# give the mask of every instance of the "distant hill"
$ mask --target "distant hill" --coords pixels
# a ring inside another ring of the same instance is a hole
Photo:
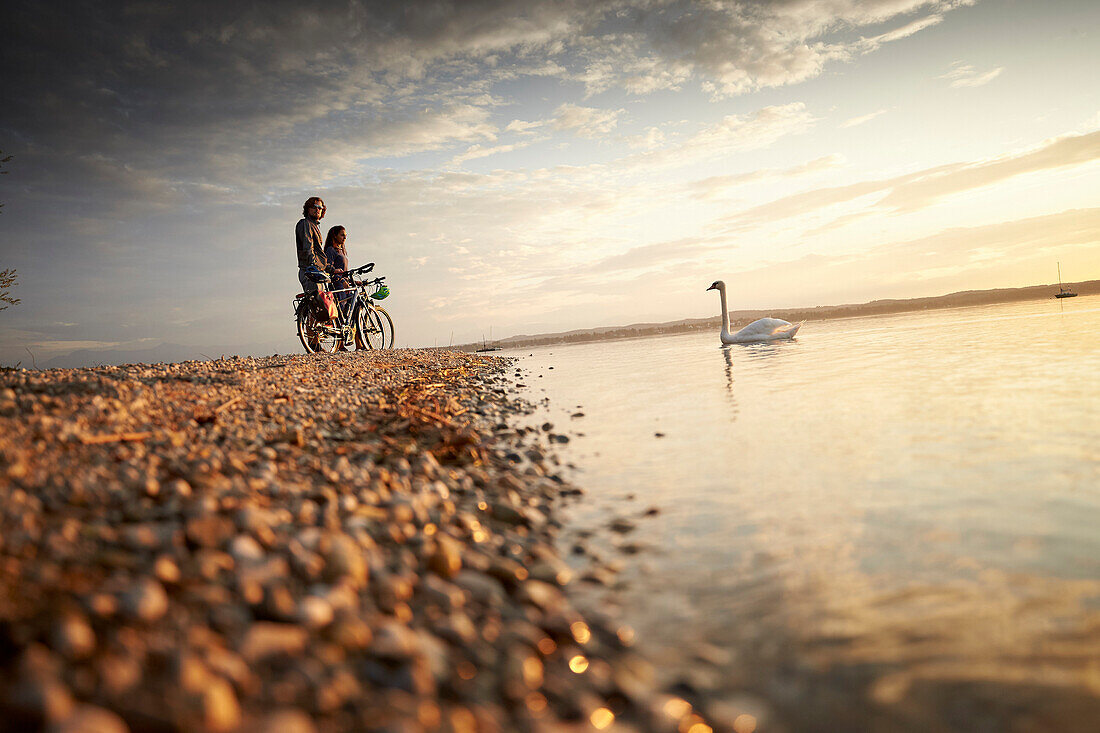
[[[882,299],[860,304],[849,304],[790,309],[744,310],[730,312],[731,328],[736,329],[761,317],[770,316],[795,322],[878,315],[924,310],[949,308],[1043,299],[1052,299],[1057,291],[1058,285],[1039,285],[1020,288],[963,291],[945,295],[911,299]],[[491,343],[505,348],[570,343],[686,332],[719,328],[720,316],[657,323],[645,323],[574,330],[550,334],[522,335],[497,340]],[[1063,284],[1081,296],[1100,294],[1100,280]],[[483,345],[479,342],[454,347],[471,352]]]

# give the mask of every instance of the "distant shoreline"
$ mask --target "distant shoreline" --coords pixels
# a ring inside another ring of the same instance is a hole
[[[740,310],[730,312],[731,328],[735,328],[765,316],[780,318],[793,322],[828,320],[1001,303],[1053,299],[1058,285],[1038,285],[1026,287],[968,291],[962,291],[945,295],[908,299],[881,299],[859,304],[830,305],[804,308]],[[706,318],[688,319],[658,323],[642,323],[623,326],[602,327],[528,336],[524,335],[492,341],[492,345],[507,348],[553,345],[692,332],[719,328],[720,316]],[[1064,286],[1083,296],[1100,294],[1100,279],[1066,284]],[[457,350],[470,351],[484,347],[482,342],[454,346]]]

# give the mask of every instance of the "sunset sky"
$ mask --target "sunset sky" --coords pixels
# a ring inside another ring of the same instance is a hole
[[[330,207],[322,226],[345,225],[352,262],[374,261],[390,281],[399,346],[433,346],[520,334],[718,315],[718,298],[704,289],[716,278],[727,281],[731,309],[810,306],[1055,282],[1057,261],[1069,282],[1100,278],[1100,4],[1094,0],[852,0],[753,2],[636,0],[557,2],[455,1],[396,3],[6,3],[0,50],[5,75],[0,150],[14,156],[0,180],[0,268],[18,267],[21,304],[0,313],[0,364],[43,364],[78,349],[141,351],[163,342],[257,354],[301,351],[293,332],[291,297],[299,290],[292,232],[306,197],[320,194]]]

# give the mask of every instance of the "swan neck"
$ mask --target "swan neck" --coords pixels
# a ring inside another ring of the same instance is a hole
[[[729,315],[726,296],[726,290],[723,285],[719,290],[721,305],[721,319],[722,331],[728,334],[730,326]]]

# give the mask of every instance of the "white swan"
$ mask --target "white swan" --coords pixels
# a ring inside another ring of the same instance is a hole
[[[714,282],[707,290],[718,290],[721,298],[721,311],[722,321],[721,340],[723,344],[747,343],[789,339],[794,337],[804,321],[797,324],[792,324],[782,319],[770,318],[761,318],[751,323],[733,335],[729,333],[729,315],[727,305],[725,283],[720,280]]]

